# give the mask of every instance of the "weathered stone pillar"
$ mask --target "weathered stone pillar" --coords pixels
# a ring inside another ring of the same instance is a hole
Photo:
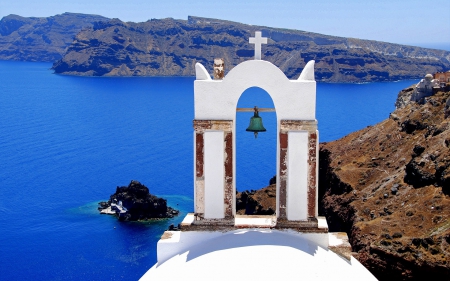
[[[281,120],[280,125],[280,133],[279,138],[280,142],[279,151],[280,158],[279,177],[279,203],[278,218],[281,220],[287,220],[287,199],[289,195],[287,187],[288,185],[288,174],[297,172],[289,170],[288,160],[289,154],[289,132],[307,132],[308,136],[307,167],[307,188],[306,192],[307,196],[303,202],[299,200],[298,204],[307,204],[306,208],[307,212],[307,219],[313,218],[317,217],[316,209],[317,199],[317,149],[318,145],[317,132],[317,120]]]
[[[279,135],[280,143],[280,154],[279,152],[280,157],[279,178],[279,200],[278,198],[279,203],[278,218],[283,219],[287,219],[286,212],[286,205],[287,197],[286,199],[287,185],[287,158],[288,138],[287,131],[283,131],[282,132],[280,128],[280,137]]]
[[[193,123],[195,133],[195,211],[199,217],[203,217],[205,210],[205,178],[209,175],[205,175],[204,158],[205,145],[204,138],[204,133],[209,130],[212,131],[224,131],[224,143],[223,147],[224,159],[223,167],[224,171],[223,186],[216,187],[222,189],[224,194],[224,219],[232,219],[234,214],[235,198],[233,183],[233,146],[232,125],[233,121],[229,120],[194,120]]]

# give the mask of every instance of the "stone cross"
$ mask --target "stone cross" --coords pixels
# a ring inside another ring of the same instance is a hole
[[[267,38],[265,37],[261,37],[261,31],[256,31],[255,33],[255,37],[250,37],[249,39],[249,43],[251,44],[255,44],[255,60],[261,60],[261,44],[267,44]]]

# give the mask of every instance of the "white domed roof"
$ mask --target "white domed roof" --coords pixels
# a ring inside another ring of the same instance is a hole
[[[139,280],[167,280],[180,277],[184,280],[307,280],[376,280],[370,272],[352,257],[349,261],[326,249],[313,242],[300,237],[298,233],[274,230],[245,230],[230,232],[199,244],[180,254],[174,256],[165,262],[154,266]]]

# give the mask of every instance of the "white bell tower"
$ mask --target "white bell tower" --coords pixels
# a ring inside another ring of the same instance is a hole
[[[242,92],[251,87],[259,87],[266,91],[272,98],[277,116],[277,196],[276,215],[272,220],[277,228],[317,228],[318,204],[318,167],[317,163],[318,147],[318,134],[316,116],[316,83],[314,79],[314,61],[308,62],[297,80],[289,80],[281,70],[270,62],[261,60],[261,44],[267,44],[267,38],[261,37],[261,32],[256,32],[254,38],[250,38],[250,43],[255,44],[255,59],[241,63],[235,67],[221,80],[213,80],[200,62],[196,64],[196,79],[194,83],[195,104],[194,135],[194,157],[195,219],[192,225],[237,225],[235,206],[236,183],[235,179],[236,169],[235,129],[237,104]]]

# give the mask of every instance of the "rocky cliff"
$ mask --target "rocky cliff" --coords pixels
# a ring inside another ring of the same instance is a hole
[[[389,81],[420,78],[424,72],[431,73],[450,69],[450,52],[374,41],[323,35],[309,32],[248,25],[222,20],[194,17],[190,17],[186,20],[163,19],[154,19],[141,23],[125,22],[94,15],[66,13],[46,18],[27,18],[14,15],[9,15],[0,20],[0,60],[51,61],[60,60],[53,65],[55,73],[96,76],[194,76],[194,64],[199,61],[212,73],[213,59],[217,57],[225,58],[226,72],[239,63],[253,57],[253,45],[248,44],[248,38],[254,35],[255,31],[261,30],[264,36],[269,37],[269,44],[263,46],[263,58],[277,65],[290,78],[296,78],[309,60],[316,60],[316,80],[330,82],[354,82]]]
[[[117,19],[106,22],[99,22],[77,34],[63,58],[53,65],[54,72],[64,74],[98,76],[194,76],[195,62],[200,62],[212,73],[213,59],[219,57],[224,58],[226,71],[243,61],[254,58],[254,47],[248,43],[248,38],[254,35],[255,31],[261,30],[264,36],[268,37],[269,44],[262,46],[262,57],[278,66],[289,78],[297,78],[308,60],[316,60],[315,74],[317,81],[344,82],[388,81],[421,78],[424,72],[431,73],[450,69],[450,52],[381,42],[331,36],[295,30],[290,30],[248,25],[221,20],[191,17],[187,20],[163,19],[154,19],[141,23],[123,22]]]
[[[236,193],[236,213],[239,215],[274,215],[276,207],[276,185],[277,184],[273,183],[268,186],[258,190],[248,190]]]
[[[11,15],[4,17],[0,20],[0,60],[42,61],[47,61],[52,62],[61,59],[67,48],[73,41],[74,36],[84,27],[91,27],[96,21],[109,20],[103,16],[68,13],[63,14],[45,18],[29,17],[29,18],[16,15]]]
[[[409,88],[399,93],[397,108],[387,120],[354,133],[336,141],[321,144],[319,155],[320,159],[319,186],[321,202],[321,213],[326,216],[331,231],[346,231],[356,257],[380,280],[425,280],[431,277],[435,280],[448,280],[450,271],[450,87],[439,92],[418,102],[409,101],[413,89]]]

